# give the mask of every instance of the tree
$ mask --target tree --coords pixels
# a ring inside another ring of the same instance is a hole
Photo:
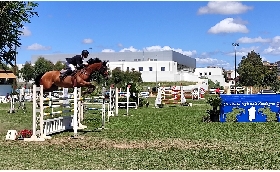
[[[11,68],[6,64],[2,63],[1,65],[0,63],[0,69],[7,70],[11,70]]]
[[[51,61],[47,60],[43,57],[39,57],[36,61],[34,67],[34,71],[35,77],[38,75],[42,74],[48,71],[50,71],[54,69],[54,65]]]
[[[107,83],[114,84],[116,87],[121,88],[126,90],[126,85],[129,83],[137,83],[139,86],[139,83],[142,83],[141,73],[137,71],[134,70],[130,71],[122,71],[118,68],[114,68],[116,69],[112,70],[112,75]]]
[[[263,77],[264,75],[263,81],[261,86],[265,88],[270,87],[271,87],[272,90],[277,91],[280,89],[279,81],[277,71],[277,66],[264,66],[263,75],[264,73]]]
[[[30,80],[34,79],[35,75],[34,68],[31,64],[30,62],[26,62],[22,68],[19,72],[20,72],[21,76],[25,81],[25,82],[29,82]]]
[[[66,65],[60,61],[57,61],[54,65],[54,69],[52,70],[58,70],[59,71],[65,68]]]
[[[16,53],[16,47],[20,47],[21,45],[20,41],[20,37],[23,33],[21,29],[23,29],[25,23],[31,23],[30,18],[31,18],[35,15],[39,16],[38,15],[34,10],[38,5],[38,3],[30,2],[31,1],[26,2],[22,1],[0,1],[0,28],[1,32],[0,41],[0,63],[8,64],[14,67],[13,61],[15,61]]]
[[[261,86],[263,81],[264,75],[263,71],[264,71],[262,60],[259,54],[258,54],[253,51],[249,52],[251,53],[248,53],[247,57],[243,56],[241,61],[238,65],[238,67],[237,71],[239,75],[239,84],[245,86]]]
[[[112,75],[109,80],[110,85],[111,84],[114,84],[115,86],[116,87],[121,88],[125,86],[125,77],[124,72],[119,69],[120,68],[114,68],[116,69],[112,70]]]

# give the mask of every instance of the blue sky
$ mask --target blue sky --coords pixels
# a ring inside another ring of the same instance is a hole
[[[214,66],[224,67],[226,69],[234,69],[234,48],[231,43],[239,43],[237,50],[237,63],[239,63],[242,56],[246,55],[253,50],[261,55],[262,59],[272,62],[278,61],[280,53],[280,25],[278,21],[280,17],[280,2],[276,2],[226,1],[199,1],[195,2],[189,1],[152,1],[118,1],[59,1],[38,1],[39,5],[37,9],[39,16],[31,18],[31,22],[25,25],[21,39],[22,46],[18,50],[17,63],[22,64],[31,59],[31,55],[40,54],[67,53],[75,53],[79,54],[83,49],[87,49],[91,52],[153,51],[166,50],[173,50],[197,59],[197,67]]]

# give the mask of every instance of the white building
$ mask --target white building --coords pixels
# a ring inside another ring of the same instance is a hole
[[[123,71],[125,71],[133,69],[142,73],[142,78],[144,82],[148,82],[165,81],[177,81],[176,75],[177,71],[177,62],[171,61],[141,61],[137,62],[109,62],[109,66],[110,70],[112,70],[116,68],[118,68]]]
[[[207,68],[196,68],[194,73],[196,76],[203,77],[210,79],[214,82],[219,82],[221,86],[225,86],[226,82],[225,84],[225,79],[223,73],[223,69],[221,68],[216,68],[210,67],[212,68],[205,67]]]

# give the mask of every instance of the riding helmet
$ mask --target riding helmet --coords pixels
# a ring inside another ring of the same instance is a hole
[[[89,55],[89,52],[87,50],[83,50],[82,53],[82,55]]]

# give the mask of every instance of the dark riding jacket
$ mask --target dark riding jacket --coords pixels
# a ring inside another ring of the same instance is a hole
[[[71,58],[66,58],[66,60],[68,63],[73,65],[77,67],[83,67],[83,59],[81,55],[77,55]]]

